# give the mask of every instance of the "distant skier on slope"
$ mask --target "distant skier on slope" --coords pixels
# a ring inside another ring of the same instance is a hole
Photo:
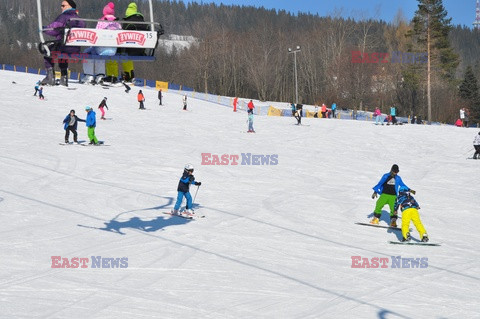
[[[37,82],[34,88],[35,88],[35,91],[34,96],[37,96],[37,92],[39,91],[39,86],[40,88],[41,81],[37,81]]]
[[[137,100],[139,103],[139,109],[143,109],[144,111],[145,107],[144,106],[145,98],[142,92],[142,90],[139,90],[138,94],[137,95]]]
[[[475,150],[475,152],[473,156],[473,159],[479,159],[480,153],[480,131],[476,136],[473,143]]]
[[[302,104],[297,104],[296,106],[295,117],[297,120],[297,125],[301,125],[302,112],[303,106]]]
[[[85,120],[78,118],[75,114],[75,110],[72,109],[68,115],[67,115],[63,121],[64,125],[65,135],[65,143],[68,144],[69,142],[69,133],[72,132],[74,137],[74,142],[78,144],[77,135],[77,126],[78,122],[86,122]]]
[[[248,111],[254,112],[253,111],[253,110],[255,107],[252,100],[250,100],[248,104],[247,103]]]
[[[39,90],[38,91],[39,95],[39,99],[44,100],[45,96],[44,98],[43,91],[43,86],[40,86]]]
[[[377,201],[374,212],[374,216],[370,223],[373,224],[379,224],[379,220],[381,216],[382,210],[383,207],[388,204],[390,209],[390,227],[397,227],[396,221],[398,216],[395,210],[395,205],[396,197],[401,186],[407,189],[413,194],[416,192],[406,186],[399,175],[399,168],[397,164],[394,164],[392,167],[390,172],[383,175],[378,184],[373,187],[374,191],[372,195],[372,199],[376,198],[378,193],[380,196]]]
[[[104,106],[108,111],[108,107],[106,103],[107,99],[107,97],[104,97],[100,104],[99,103],[98,110],[99,108],[102,114],[101,117],[102,120],[105,120],[105,115]]]
[[[248,133],[255,133],[255,131],[253,127],[253,118],[254,118],[253,114],[253,110],[248,110]]]
[[[399,195],[395,204],[395,212],[399,208],[402,213],[402,233],[403,237],[402,241],[410,241],[411,237],[409,231],[409,226],[411,221],[413,221],[414,225],[419,233],[422,242],[428,242],[429,239],[426,231],[421,221],[419,216],[418,209],[420,209],[419,205],[412,195],[409,193],[413,192],[407,188],[402,186],[399,191]]]
[[[193,184],[197,186],[201,186],[201,182],[196,182],[193,174],[194,168],[192,164],[185,164],[184,171],[182,176],[180,179],[177,189],[178,193],[176,203],[173,210],[171,212],[172,215],[180,215],[179,210],[184,196],[187,202],[186,205],[185,213],[188,217],[193,215],[192,204],[192,199],[191,195],[189,191],[190,184]]]
[[[182,99],[183,103],[183,110],[185,110],[186,112],[187,108],[187,95],[184,95]]]

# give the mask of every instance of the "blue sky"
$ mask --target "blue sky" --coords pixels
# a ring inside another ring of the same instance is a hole
[[[304,12],[317,13],[322,16],[330,15],[337,9],[343,8],[343,16],[347,16],[358,17],[360,12],[363,16],[370,17],[377,17],[388,22],[392,20],[400,7],[407,19],[411,19],[416,11],[418,0],[315,0],[214,0],[195,0],[196,2],[224,4],[229,5],[233,5],[262,6],[268,9],[283,9],[296,14],[299,11]],[[448,14],[452,19],[452,24],[456,24],[465,25],[471,28],[475,17],[476,0],[444,0],[443,2]],[[376,16],[376,7],[380,8]]]

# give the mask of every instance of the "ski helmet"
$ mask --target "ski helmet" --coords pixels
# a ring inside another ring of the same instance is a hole
[[[189,163],[185,165],[185,170],[189,171],[193,171],[194,170],[194,166],[191,164]]]
[[[399,168],[397,164],[394,164],[391,169],[392,172],[398,173],[399,172]]]
[[[87,110],[87,111],[92,109],[91,106],[87,106],[86,105],[85,110]]]

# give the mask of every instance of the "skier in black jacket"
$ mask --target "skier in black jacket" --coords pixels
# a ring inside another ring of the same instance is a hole
[[[68,144],[69,142],[69,135],[70,131],[73,133],[74,137],[74,142],[78,144],[77,135],[77,124],[80,120],[80,122],[85,122],[85,120],[78,118],[75,114],[75,110],[72,109],[68,115],[67,115],[63,121],[64,125],[65,133],[65,143]]]

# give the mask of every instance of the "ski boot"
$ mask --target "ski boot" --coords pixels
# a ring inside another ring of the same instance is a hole
[[[193,217],[194,215],[194,211],[191,209],[187,209],[183,211],[183,214],[188,217]]]
[[[428,242],[429,240],[428,235],[426,234],[424,234],[421,241],[424,242]]]
[[[402,238],[402,242],[408,242],[412,239],[411,238],[409,231],[406,235],[406,237]]]
[[[172,209],[171,211],[171,215],[178,216],[180,215],[179,210],[177,209]]]
[[[379,218],[375,217],[373,217],[373,218],[370,222],[370,224],[378,225],[379,223]]]
[[[47,85],[54,86],[55,84],[55,75],[53,69],[54,68],[49,68],[45,70],[47,73],[45,78],[41,81],[41,85]]]
[[[391,216],[390,223],[390,227],[397,227],[397,222],[396,224],[397,218],[398,217],[394,216],[392,218]]]

